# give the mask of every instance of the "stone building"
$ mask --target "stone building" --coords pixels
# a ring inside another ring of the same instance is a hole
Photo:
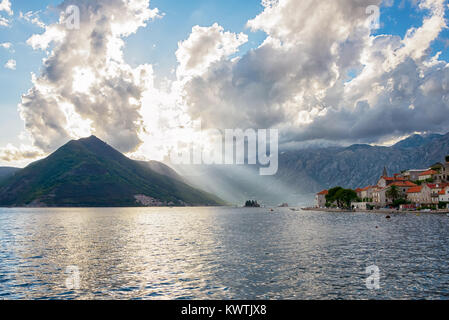
[[[328,190],[324,190],[316,194],[315,199],[315,204],[316,208],[325,208],[326,202],[326,195],[328,194]]]

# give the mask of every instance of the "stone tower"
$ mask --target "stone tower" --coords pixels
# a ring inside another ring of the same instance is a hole
[[[386,167],[384,167],[382,175],[382,177],[388,177],[388,173]]]

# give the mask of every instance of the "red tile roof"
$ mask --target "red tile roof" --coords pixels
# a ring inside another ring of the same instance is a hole
[[[418,175],[420,176],[424,176],[438,174],[436,173],[439,173],[434,170],[428,170],[420,174]]]
[[[327,195],[329,193],[328,190],[324,190],[320,192],[319,191],[318,195]]]
[[[439,193],[439,195],[445,195],[446,193],[446,188],[442,189]]]
[[[409,181],[398,181],[396,182],[395,182],[391,184],[390,185],[390,186],[405,187],[416,187],[417,185]]]
[[[427,184],[429,188],[434,189],[439,189],[444,188],[449,184],[445,183],[439,183],[435,184]]]
[[[422,188],[422,186],[415,186],[417,187],[413,187],[408,190],[407,193],[417,193],[421,192]]]

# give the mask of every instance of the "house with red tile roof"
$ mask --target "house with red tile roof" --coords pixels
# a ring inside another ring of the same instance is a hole
[[[369,187],[362,188],[360,194],[360,198],[363,199],[372,199],[373,197],[373,192],[377,190],[380,187],[376,186],[367,186]]]
[[[377,186],[383,188],[384,188],[396,182],[403,182],[408,181],[404,178],[396,175],[395,177],[388,177],[382,176],[378,181]]]
[[[448,184],[446,183],[435,183],[433,184],[427,184],[427,185],[431,190],[431,194],[432,202],[433,204],[437,204],[440,202],[439,198],[439,194],[444,188],[448,186]]]
[[[362,198],[361,195],[362,192],[362,188],[358,188],[354,190],[356,191],[354,192],[356,192],[358,197],[361,198]]]
[[[430,169],[410,169],[412,170],[408,170],[402,173],[402,176],[407,180],[411,181],[415,181],[419,180],[419,175],[429,170]]]
[[[399,193],[399,198],[406,199],[408,190],[417,187],[417,185],[409,181],[400,180],[398,181],[394,181],[383,188],[378,187],[375,189],[373,189],[372,196],[373,201],[376,205],[381,206],[385,206],[385,205],[393,203],[393,199],[388,198],[387,193],[393,186],[396,187]]]
[[[393,179],[394,177],[395,181],[404,181],[408,180],[404,178],[402,174],[400,174],[396,173],[395,175],[394,173]]]
[[[435,181],[440,182],[449,182],[449,158],[447,157],[445,162],[443,163],[438,163],[432,166],[432,170],[433,169],[438,172],[438,174],[434,176]]]
[[[433,204],[432,198],[432,191],[431,186],[430,188],[428,184],[423,184],[423,185],[410,188],[407,192],[407,199],[412,202],[417,204],[418,205],[428,205]]]
[[[388,203],[387,202],[386,192],[388,188],[386,187],[379,187],[373,192],[372,196],[373,202],[375,205],[383,207],[384,206]]]
[[[391,186],[395,186],[399,188],[409,188],[418,186],[414,183],[409,181],[396,181],[389,185]]]
[[[425,181],[429,179],[433,179],[438,173],[437,171],[430,169],[432,170],[428,170],[420,174],[419,175],[419,181]]]
[[[416,184],[409,181],[404,181],[400,180],[402,181],[396,181],[390,184],[387,188],[388,189],[389,189],[393,186],[395,186],[397,189],[400,195],[400,198],[404,198],[404,200],[407,196],[407,191],[411,188],[413,188],[417,186]]]
[[[422,203],[422,199],[423,199],[421,191],[422,191],[423,187],[424,186],[418,186],[410,188],[407,192],[407,198],[410,202],[418,204]]]
[[[324,190],[316,194],[315,199],[315,204],[316,208],[325,208],[326,202],[326,195],[328,195],[328,190]]]
[[[449,186],[446,186],[446,187],[441,190],[440,189],[439,196],[439,202],[449,203]]]
[[[418,186],[410,188],[407,192],[407,194],[417,193],[421,192],[422,188],[422,186]]]

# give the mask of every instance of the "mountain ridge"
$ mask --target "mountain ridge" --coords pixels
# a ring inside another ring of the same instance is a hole
[[[449,133],[444,135],[432,135],[419,138],[415,135],[389,147],[364,145],[354,145],[346,147],[327,149],[286,152],[280,156],[279,170],[276,176],[279,180],[289,183],[293,186],[297,186],[305,192],[316,192],[337,185],[354,188],[375,184],[385,166],[390,174],[409,169],[429,168],[433,163],[444,161],[445,156],[449,154]],[[302,177],[300,186],[291,179],[292,175],[297,178]]]
[[[0,182],[4,179],[5,179],[13,175],[15,172],[20,170],[20,168],[12,167],[0,167]]]
[[[216,196],[194,188],[183,182],[157,172],[137,161],[128,158],[95,136],[87,138],[72,140],[44,159],[39,160],[16,172],[10,177],[3,181],[0,187],[0,206],[56,206],[60,207],[75,206],[103,207],[108,206],[139,206],[135,196],[143,196],[154,201],[155,205],[221,205],[225,203]]]
[[[356,188],[376,184],[385,166],[390,174],[409,169],[420,169],[427,168],[437,162],[444,161],[445,156],[449,154],[449,134],[418,138],[412,136],[392,146],[374,146],[366,144],[356,144],[349,146],[314,148],[295,150],[281,150],[279,157],[279,169],[275,176],[259,177],[257,166],[231,166],[226,169],[222,166],[198,168],[192,169],[203,169],[197,176],[187,177],[192,184],[200,188],[209,190],[227,201],[242,203],[249,199],[258,199],[262,204],[277,205],[284,202],[295,205],[311,205],[315,193],[339,185],[346,188]],[[174,167],[182,174],[192,171],[188,166],[184,167]]]

